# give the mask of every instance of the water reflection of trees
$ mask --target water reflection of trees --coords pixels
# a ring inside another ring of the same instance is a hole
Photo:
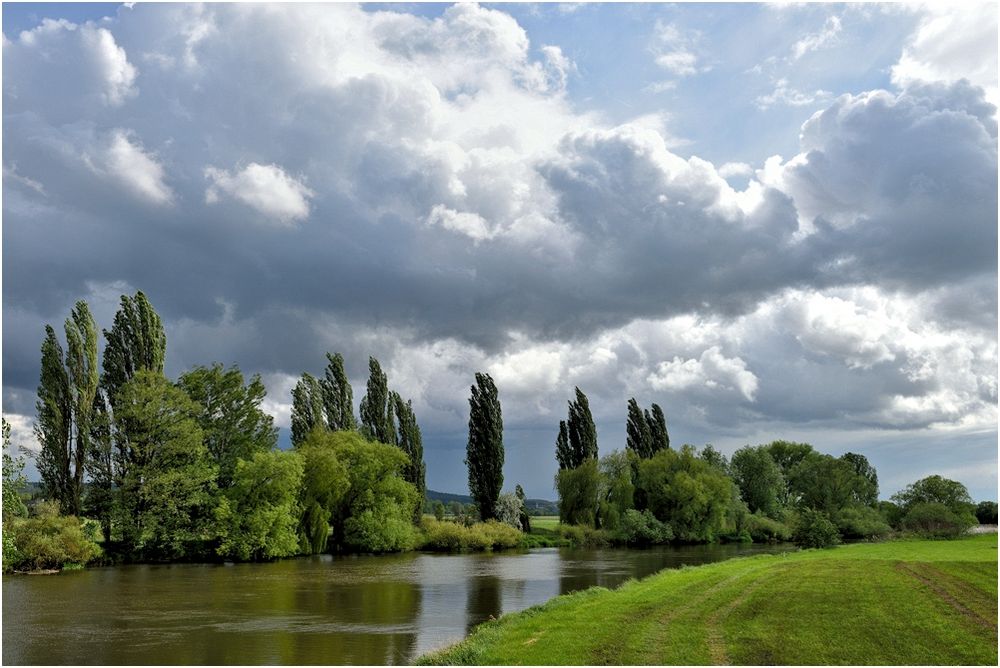
[[[466,622],[466,633],[470,633],[474,626],[487,620],[490,616],[499,617],[502,611],[502,582],[500,578],[492,574],[470,576],[467,589]]]

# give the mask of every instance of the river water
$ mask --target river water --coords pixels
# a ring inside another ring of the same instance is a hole
[[[420,553],[381,556],[307,557],[262,564],[192,565],[145,565],[91,569],[52,576],[3,575],[2,656],[3,664],[396,664],[410,662],[424,652],[461,640],[474,625],[499,614],[520,610],[560,595],[598,585],[611,588],[666,568],[712,562],[740,555],[788,550],[790,546],[708,545],[640,550],[607,549],[601,550],[540,549],[517,553],[443,555]]]

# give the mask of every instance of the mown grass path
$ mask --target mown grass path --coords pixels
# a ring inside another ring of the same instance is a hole
[[[705,664],[725,665],[792,664],[997,664],[997,535],[982,535],[955,541],[900,541],[877,544],[854,544],[833,549],[744,558],[692,568],[667,571],[612,591],[597,588],[554,599],[545,604],[481,625],[464,642],[420,658],[423,664],[573,665],[646,664],[652,665]]]

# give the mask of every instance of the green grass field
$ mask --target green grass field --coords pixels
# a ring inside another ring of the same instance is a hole
[[[554,599],[542,605],[479,626],[464,642],[420,658],[422,664],[564,665],[641,664],[671,665],[686,664],[997,664],[997,536],[993,534],[952,541],[898,541],[875,544],[852,544],[833,549],[743,558],[697,567],[665,571],[644,580],[631,582],[614,591],[597,588]]]

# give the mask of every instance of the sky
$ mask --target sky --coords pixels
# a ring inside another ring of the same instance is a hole
[[[713,444],[724,453],[777,439],[805,441],[827,453],[861,452],[877,467],[883,499],[926,475],[940,474],[966,484],[975,500],[997,499],[997,4],[373,4],[367,5],[3,4],[3,412],[14,428],[14,444],[37,450],[32,430],[44,325],[60,327],[77,299],[89,302],[99,327],[110,328],[120,295],[144,291],[165,321],[168,376],[218,361],[262,377],[269,392],[263,408],[273,415],[287,448],[291,390],[302,371],[321,375],[326,351],[343,353],[357,404],[364,394],[368,356],[379,358],[393,389],[412,401],[424,438],[428,488],[464,494],[469,388],[479,370],[495,378],[503,408],[506,489],[520,483],[531,497],[554,498],[555,437],[577,385],[590,397],[602,454],[624,447],[627,399],[663,406],[673,444]]]

